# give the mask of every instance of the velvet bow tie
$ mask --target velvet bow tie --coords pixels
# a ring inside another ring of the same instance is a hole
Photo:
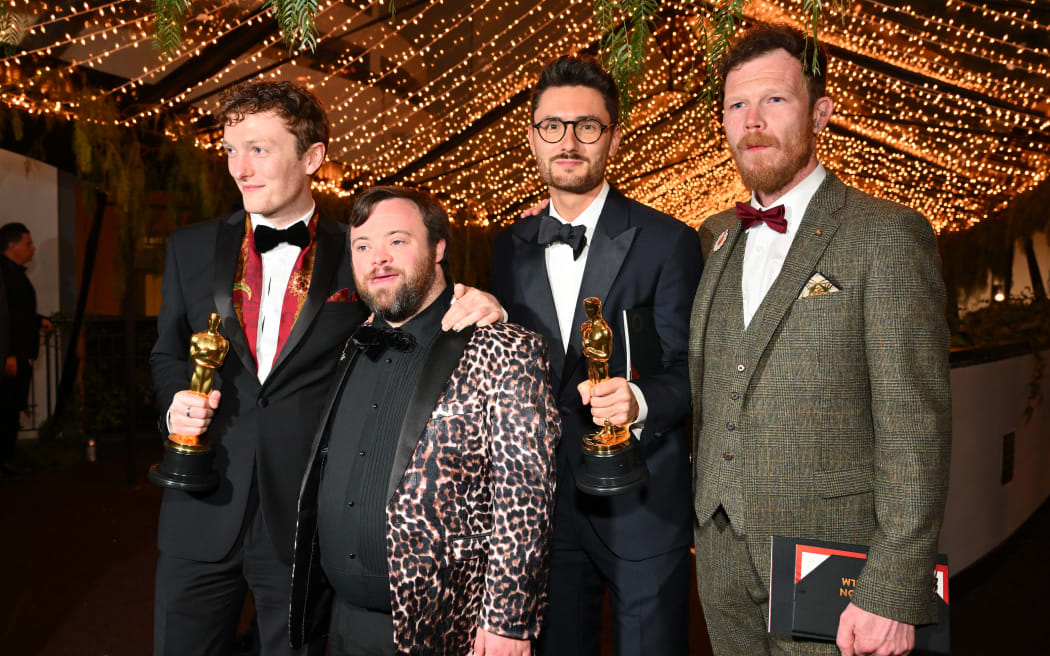
[[[305,222],[299,221],[289,228],[280,230],[263,225],[257,226],[254,231],[255,248],[260,255],[271,250],[281,243],[287,243],[304,249],[308,246],[310,238],[309,230]]]
[[[787,228],[787,222],[784,217],[785,213],[785,209],[784,205],[780,205],[764,210],[760,210],[756,209],[747,203],[737,202],[736,207],[737,215],[741,222],[742,229],[745,230],[761,222],[763,222],[774,231],[782,234],[786,232]]]
[[[389,348],[403,352],[411,352],[416,347],[416,341],[413,335],[399,330],[377,327],[370,325],[362,325],[354,333],[352,337],[354,344],[372,360],[376,360]]]
[[[538,232],[537,240],[540,245],[546,246],[556,242],[562,242],[572,247],[574,259],[578,259],[586,244],[586,227],[582,225],[573,226],[548,215],[542,217]]]

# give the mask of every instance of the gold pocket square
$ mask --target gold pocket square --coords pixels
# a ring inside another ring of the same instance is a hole
[[[798,298],[800,299],[832,293],[840,291],[832,282],[819,273],[815,273],[805,285]]]

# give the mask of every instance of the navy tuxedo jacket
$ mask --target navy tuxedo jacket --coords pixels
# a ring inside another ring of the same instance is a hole
[[[492,286],[511,321],[543,335],[549,343],[551,384],[563,420],[557,464],[575,473],[582,456],[582,435],[595,427],[588,407],[583,405],[576,386],[587,378],[587,361],[582,355],[582,338],[579,327],[585,320],[582,300],[593,295],[603,301],[603,316],[614,332],[614,353],[610,362],[611,376],[627,377],[623,319],[623,310],[651,310],[663,357],[658,372],[632,380],[644,394],[649,412],[641,438],[641,448],[651,475],[646,486],[614,497],[595,497],[576,492],[576,510],[589,518],[600,537],[615,555],[628,560],[645,559],[688,544],[692,539],[690,448],[686,427],[690,414],[690,391],[687,364],[689,316],[703,265],[698,234],[680,221],[626,197],[611,188],[591,239],[567,350],[562,342],[545,263],[545,248],[536,241],[541,214],[518,221],[498,236],[494,244]]]
[[[298,493],[312,443],[344,343],[366,316],[361,303],[328,301],[337,291],[354,288],[343,226],[320,220],[317,227],[314,267],[307,297],[296,321],[265,382],[260,383],[244,332],[234,311],[232,292],[246,216],[242,210],[226,218],[174,230],[168,240],[157,341],[150,356],[157,407],[165,414],[176,392],[188,389],[193,366],[189,358],[190,335],[206,329],[209,313],[218,311],[222,317],[219,331],[230,343],[230,351],[216,374],[215,386],[223,395],[207,433],[217,452],[214,465],[220,476],[220,488],[204,495],[166,489],[160,513],[158,544],[161,551],[177,557],[209,562],[219,561],[232,549],[242,525],[254,474],[265,525],[281,559],[290,565],[294,536]]]

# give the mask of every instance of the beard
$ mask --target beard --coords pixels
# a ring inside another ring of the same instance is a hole
[[[803,123],[797,132],[789,136],[783,143],[772,135],[750,134],[746,135],[730,148],[744,185],[750,190],[763,194],[772,194],[785,188],[806,165],[814,155],[816,147],[816,139]],[[753,155],[747,154],[746,149],[752,146],[765,146],[772,149],[761,154]]]
[[[415,269],[409,272],[391,267],[371,271],[367,274],[360,277],[355,274],[355,282],[360,299],[378,316],[389,322],[398,323],[409,319],[422,309],[422,304],[426,299],[437,278],[436,263],[436,252],[431,252],[430,256],[421,261]],[[391,273],[400,273],[404,275],[401,284],[382,288],[374,291],[369,288],[369,281],[377,275],[385,275]]]
[[[570,193],[583,194],[591,191],[603,183],[605,175],[606,155],[602,156],[600,161],[592,162],[578,153],[569,152],[559,154],[546,161],[537,159],[537,164],[540,175],[543,180],[549,187]],[[570,173],[558,170],[553,161],[563,159],[580,161],[584,163],[583,171]]]

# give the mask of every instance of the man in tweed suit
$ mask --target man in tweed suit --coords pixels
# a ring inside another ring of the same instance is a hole
[[[945,296],[933,231],[927,221],[911,209],[872,197],[845,185],[816,161],[816,138],[831,116],[834,102],[825,95],[826,56],[820,52],[818,74],[803,70],[801,58],[815,47],[792,27],[759,25],[737,38],[722,63],[725,134],[744,183],[753,191],[751,203],[711,217],[703,225],[706,265],[695,299],[691,323],[690,366],[694,413],[694,506],[698,522],[695,539],[699,590],[715,654],[907,654],[914,644],[914,625],[936,621],[934,564],[947,487],[951,421]],[[837,646],[767,634],[770,541],[773,534],[870,545],[870,552],[850,604],[840,617]]]

